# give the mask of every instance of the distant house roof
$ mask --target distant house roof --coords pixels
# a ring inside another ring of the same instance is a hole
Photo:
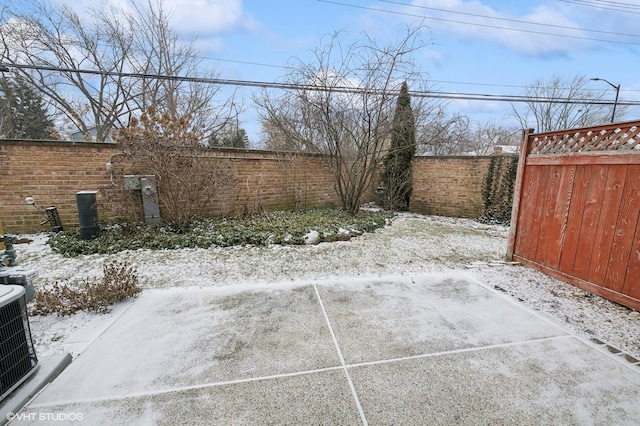
[[[87,141],[91,141],[96,142],[97,130],[94,126],[87,131],[88,135],[80,131],[75,132],[71,134],[71,140],[75,142]],[[111,138],[108,134],[104,141],[104,142],[108,143],[112,142]]]
[[[494,153],[497,154],[514,154],[518,153],[519,146],[509,145],[496,145],[494,148]]]

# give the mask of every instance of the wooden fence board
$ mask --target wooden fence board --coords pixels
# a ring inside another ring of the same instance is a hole
[[[579,238],[577,251],[572,274],[578,278],[586,280],[588,275],[591,257],[593,252],[596,228],[598,224],[607,176],[608,166],[600,165],[595,165],[591,167],[591,173],[585,201],[585,206]]]
[[[516,236],[516,244],[518,252],[528,253],[531,245],[531,240],[533,221],[532,219],[534,214],[537,199],[539,194],[538,190],[540,178],[540,173],[536,173],[534,168],[529,168],[525,174],[522,193],[523,193],[522,203],[519,210],[519,227]]]
[[[622,191],[624,187],[628,170],[627,166],[615,165],[617,166],[610,166],[604,193],[599,222],[596,229],[596,234],[594,244],[594,249],[591,261],[587,280],[595,284],[604,285],[604,281],[606,276],[607,266],[609,262],[612,245],[622,197]]]
[[[544,206],[539,235],[540,241],[537,253],[536,260],[544,264],[549,264],[549,251],[553,252],[553,246],[559,244],[561,239],[560,230],[560,225],[556,223],[556,212],[558,204],[558,194],[560,190],[560,185],[562,170],[562,166],[554,166],[549,168],[549,178],[546,187],[546,196],[544,200]]]
[[[529,246],[527,252],[529,258],[533,259],[537,258],[538,247],[544,244],[543,237],[541,238],[540,234],[541,224],[544,212],[545,202],[547,195],[548,184],[550,172],[549,167],[543,167],[538,170],[540,176],[537,187],[531,188],[537,192],[536,202],[533,207],[533,211],[530,234],[529,237]]]
[[[631,252],[628,269],[624,286],[623,287],[622,293],[632,298],[640,300],[640,215],[638,216],[635,235],[633,241],[634,241]]]
[[[573,272],[580,234],[583,214],[584,216],[585,202],[591,174],[591,166],[582,166],[577,169],[575,179],[573,196],[570,204],[568,221],[563,249],[560,258],[559,270],[570,275]]]
[[[631,255],[631,249],[634,244],[633,239],[636,234],[637,224],[640,213],[640,166],[634,165],[628,167],[628,173],[623,192],[618,219],[605,281],[604,286],[617,292],[622,292]],[[639,277],[629,277],[635,279]]]
[[[560,167],[560,175],[559,186],[556,192],[555,208],[554,215],[549,225],[550,233],[554,238],[553,243],[549,245],[546,258],[544,263],[556,270],[559,266],[561,253],[563,248],[566,236],[568,218],[575,180],[576,166]]]

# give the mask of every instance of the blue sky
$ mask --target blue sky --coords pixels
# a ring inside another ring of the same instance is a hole
[[[507,1],[485,0],[334,0],[327,2],[312,0],[164,0],[165,8],[170,14],[175,29],[184,37],[198,36],[198,47],[206,63],[216,67],[222,78],[274,81],[286,74],[286,66],[291,57],[308,58],[311,51],[322,43],[323,36],[344,28],[355,37],[363,32],[382,40],[394,38],[408,24],[423,21],[426,28],[422,35],[426,45],[415,55],[434,89],[456,92],[498,94],[522,94],[523,87],[537,80],[548,80],[555,75],[570,78],[578,74],[605,79],[621,86],[620,100],[640,101],[640,33],[637,23],[640,19],[640,0],[529,0]],[[448,107],[477,120],[511,124],[509,103],[455,101]],[[241,124],[254,138],[257,131],[256,115],[249,110],[243,115]],[[616,91],[603,81],[592,81],[593,89],[609,89],[612,100]],[[640,109],[631,109],[622,119],[628,120],[640,118]],[[80,0],[76,7],[90,4],[95,0]],[[520,29],[514,32],[503,27]]]

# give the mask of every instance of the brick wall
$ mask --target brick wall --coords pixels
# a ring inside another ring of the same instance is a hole
[[[46,218],[33,207],[24,203],[24,197],[31,195],[42,209],[56,205],[64,227],[78,226],[78,217],[75,193],[85,190],[98,190],[111,187],[110,175],[106,168],[106,164],[113,155],[121,152],[120,146],[113,144],[79,142],[1,141],[0,146],[0,217],[6,232],[34,232],[51,230],[49,225],[39,225]],[[214,162],[222,157],[229,160],[236,178],[233,184],[221,191],[208,213],[214,215],[232,214],[258,208],[270,209],[301,208],[339,205],[339,201],[333,189],[333,178],[320,155],[287,154],[265,151],[222,149],[207,151],[212,155],[202,160]],[[122,214],[122,210],[113,205],[106,192],[100,191],[97,196],[99,219],[105,220]],[[113,161],[117,184],[123,185],[118,177],[125,173],[136,173],[129,170],[123,156],[113,156]]]
[[[413,191],[410,206],[410,211],[420,214],[475,218],[482,214],[484,210],[484,201],[482,195],[482,189],[491,157],[428,157],[420,156],[414,158],[412,165],[413,180]]]
[[[34,207],[24,203],[24,197],[31,195],[42,209],[54,205],[58,208],[63,224],[78,223],[75,197],[75,193],[82,190],[94,190],[109,183],[109,176],[104,165],[112,154],[118,151],[117,147],[104,144],[89,143],[29,142],[0,142],[0,217],[7,232],[17,232],[51,230],[48,226],[39,226],[44,217]]]
[[[4,225],[5,231],[13,233],[47,231],[50,225],[39,225],[44,218],[33,206],[25,205],[24,196],[34,197],[41,209],[56,205],[65,228],[79,225],[75,195],[78,191],[111,188],[110,175],[105,165],[111,157],[115,167],[115,182],[121,186],[121,174],[137,172],[128,168],[123,156],[112,156],[122,151],[117,144],[80,142],[0,141],[0,220]],[[265,151],[221,149],[208,151],[209,158],[202,161],[219,161],[221,157],[228,159],[236,178],[215,200],[208,213],[215,215],[224,215],[259,209],[286,209],[295,207],[306,208],[339,204],[332,177],[321,155],[289,154]],[[416,157],[413,163],[414,187],[410,210],[417,213],[461,217],[478,217],[483,211],[482,187],[491,157]],[[99,191],[98,196],[98,213],[101,220],[117,217],[123,213],[107,196],[108,191]],[[368,191],[362,202],[373,200],[373,191]]]

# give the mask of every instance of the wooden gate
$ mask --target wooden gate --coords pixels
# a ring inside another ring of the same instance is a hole
[[[507,258],[519,261],[584,289],[640,311],[640,121],[594,127],[535,134],[530,130],[524,131],[517,176]]]

